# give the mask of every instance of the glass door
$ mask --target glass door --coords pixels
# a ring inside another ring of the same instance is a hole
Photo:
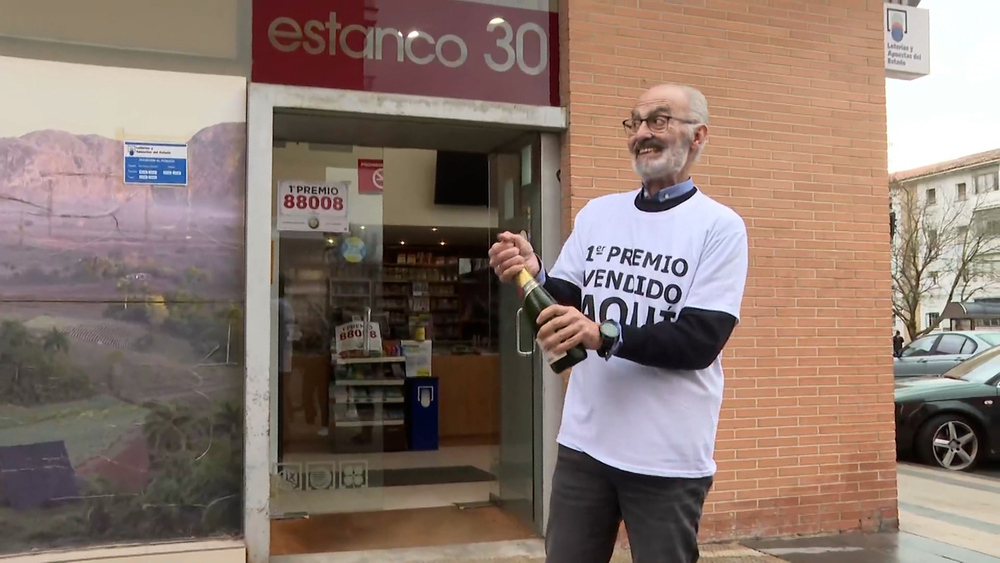
[[[385,510],[385,453],[405,450],[406,363],[400,343],[398,320],[390,316],[390,302],[405,293],[406,284],[388,279],[383,258],[383,196],[376,186],[382,173],[383,149],[368,147],[345,147],[335,151],[318,151],[300,144],[273,149],[273,261],[276,301],[273,317],[277,364],[272,375],[275,458],[272,471],[271,510],[274,519],[295,519],[340,513]]]
[[[512,284],[501,284],[499,292],[500,406],[500,443],[495,455],[494,466],[495,482],[493,500],[539,534],[540,525],[535,509],[540,497],[536,466],[540,464],[541,365],[530,327],[523,317],[519,288]],[[496,151],[490,158],[491,200],[495,205],[498,216],[498,231],[523,232],[540,254],[541,242],[536,235],[540,232],[540,135],[532,134]]]

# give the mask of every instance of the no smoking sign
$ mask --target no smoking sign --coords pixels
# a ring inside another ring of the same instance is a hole
[[[358,190],[359,194],[382,194],[384,185],[384,171],[383,160],[379,159],[358,159]]]

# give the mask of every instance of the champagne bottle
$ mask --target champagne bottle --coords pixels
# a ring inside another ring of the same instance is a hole
[[[517,276],[516,280],[523,290],[523,308],[525,316],[531,325],[533,333],[537,336],[539,328],[536,319],[543,310],[551,305],[557,304],[553,297],[524,269]],[[565,352],[557,355],[552,355],[545,351],[546,359],[553,371],[557,373],[561,373],[587,358],[587,351],[582,344],[578,344]],[[514,322],[520,322],[519,318]]]

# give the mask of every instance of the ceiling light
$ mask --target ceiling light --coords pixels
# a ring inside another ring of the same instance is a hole
[[[406,243],[406,242],[401,240],[399,244],[401,245],[405,245]]]
[[[365,226],[361,225],[363,226],[360,226],[360,229],[363,230],[365,229]]]
[[[445,246],[446,245],[445,241],[441,241],[439,244],[442,246]]]
[[[438,228],[436,227],[434,227],[430,229],[434,232],[438,231]]]
[[[498,25],[506,22],[505,21],[502,17],[496,17],[492,19],[491,19],[489,23],[493,25]]]

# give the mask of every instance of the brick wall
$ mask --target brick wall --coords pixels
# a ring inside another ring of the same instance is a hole
[[[564,211],[567,220],[591,197],[637,187],[620,123],[644,88],[668,80],[699,86],[711,103],[710,141],[694,174],[700,188],[743,214],[750,232],[751,262],[742,321],[724,355],[727,386],[717,444],[719,472],[702,521],[705,540],[858,530],[894,529],[897,525],[892,381],[886,137],[881,0],[782,1],[778,0],[562,0],[563,91],[571,114],[563,161]]]

